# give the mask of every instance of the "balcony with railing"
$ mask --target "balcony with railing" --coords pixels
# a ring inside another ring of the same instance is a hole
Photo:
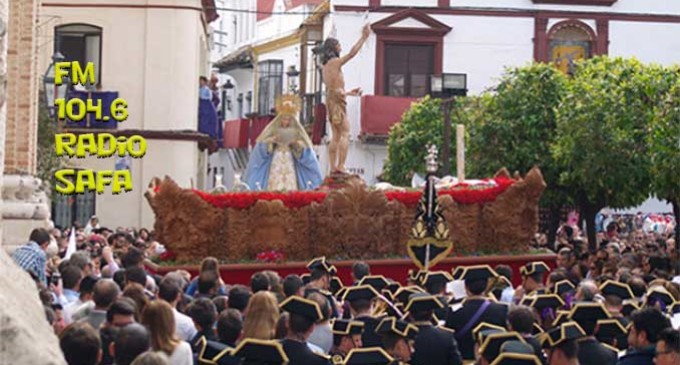
[[[360,98],[358,114],[356,109],[347,111],[350,119],[358,118],[359,130],[351,132],[365,143],[385,144],[390,128],[401,120],[403,114],[418,98],[406,97],[398,97],[375,95],[365,95]],[[254,145],[258,136],[266,126],[275,117],[270,116],[258,116],[224,121],[223,136],[224,141],[222,147],[226,149],[245,149]],[[303,107],[300,119],[315,145],[321,144],[326,131],[327,116],[325,105],[318,103],[316,94],[307,94],[303,99]]]
[[[417,98],[407,97],[398,97],[378,95],[365,95],[361,97],[360,110],[360,130],[357,137],[365,143],[370,143],[385,144],[390,128],[401,120],[401,118],[405,111],[409,109],[412,103],[418,100]]]

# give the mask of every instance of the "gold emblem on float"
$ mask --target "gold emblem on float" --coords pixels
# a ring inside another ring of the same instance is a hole
[[[428,156],[426,159],[428,167],[428,174],[424,191],[418,205],[415,219],[411,229],[411,238],[407,243],[407,252],[418,268],[426,271],[448,256],[453,248],[453,244],[449,238],[449,229],[438,202],[434,179],[434,172],[437,166],[436,158],[437,152],[435,147],[431,146],[428,151]]]

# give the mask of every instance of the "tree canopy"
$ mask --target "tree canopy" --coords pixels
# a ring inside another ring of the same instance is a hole
[[[489,176],[502,167],[525,173],[535,165],[540,167],[548,186],[540,203],[554,212],[566,204],[576,204],[588,223],[589,241],[594,242],[594,216],[602,207],[623,208],[639,205],[652,193],[674,204],[677,220],[680,182],[680,86],[678,69],[644,64],[634,59],[596,57],[578,63],[569,77],[548,64],[536,64],[507,69],[494,88],[480,96],[457,99],[451,114],[453,124],[464,123],[467,129],[466,154],[468,175],[476,178]],[[406,185],[412,172],[424,173],[425,146],[434,142],[441,150],[443,121],[440,101],[426,97],[406,111],[401,122],[392,128],[388,141],[389,154],[384,177],[393,184]],[[455,147],[455,136],[450,143]]]

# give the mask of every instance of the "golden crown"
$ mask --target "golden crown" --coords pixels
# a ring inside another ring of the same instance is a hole
[[[297,115],[301,109],[301,105],[302,103],[300,97],[294,94],[286,94],[279,96],[276,100],[276,110],[277,114]]]

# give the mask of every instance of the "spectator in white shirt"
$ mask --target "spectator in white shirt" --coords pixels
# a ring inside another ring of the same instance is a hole
[[[178,302],[182,299],[182,294],[178,280],[169,274],[160,282],[158,294],[159,298],[169,303],[172,308],[175,320],[176,329],[175,334],[182,340],[189,341],[196,335],[197,331],[191,318],[176,309]]]
[[[63,307],[63,314],[64,320],[67,325],[72,323],[78,319],[76,313],[81,312],[80,318],[84,317],[94,307],[93,294],[94,287],[98,280],[95,276],[87,276],[80,281],[79,288],[79,298]]]

